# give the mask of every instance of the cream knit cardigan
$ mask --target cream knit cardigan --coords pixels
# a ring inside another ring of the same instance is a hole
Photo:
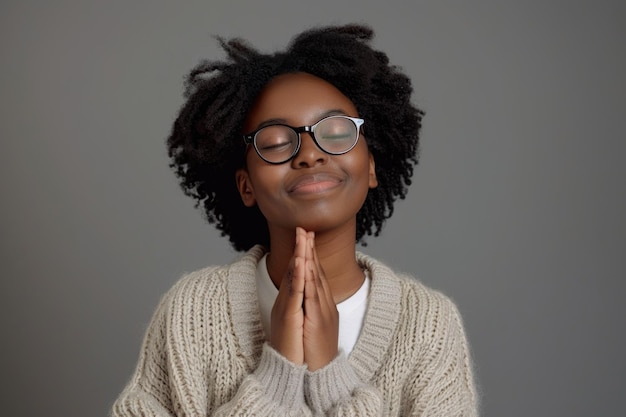
[[[370,271],[372,278],[368,308],[362,330],[354,349],[348,357],[341,354],[327,366],[315,372],[311,372],[286,360],[266,343],[258,307],[255,276],[256,265],[264,250],[257,245],[231,265],[203,269],[183,277],[162,299],[147,331],[135,373],[113,407],[112,416],[434,416],[477,416],[477,403],[466,339],[459,315],[453,303],[443,295],[427,288],[412,278],[394,274],[388,267],[368,256],[357,253],[358,262]]]

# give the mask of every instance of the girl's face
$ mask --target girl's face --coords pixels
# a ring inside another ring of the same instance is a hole
[[[365,138],[361,136],[353,149],[342,155],[328,155],[317,146],[308,132],[301,134],[301,148],[292,160],[276,166],[262,160],[250,145],[246,155],[247,168],[239,170],[236,176],[238,188],[245,205],[249,207],[257,204],[268,223],[270,234],[281,228],[291,234],[297,225],[317,233],[344,227],[356,227],[356,215],[365,200],[369,188],[377,187],[373,156],[369,153]],[[278,76],[268,83],[259,96],[247,117],[244,129],[245,133],[251,132],[266,124],[281,123],[294,127],[309,126],[330,115],[342,115],[358,117],[354,104],[334,86],[322,79],[306,73],[292,73]]]

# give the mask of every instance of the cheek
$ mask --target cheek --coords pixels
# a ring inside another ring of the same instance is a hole
[[[355,147],[354,152],[351,156],[352,156],[350,163],[352,172],[358,173],[360,179],[364,178],[369,182],[370,164],[370,155],[367,147],[363,142],[362,146]]]
[[[271,201],[280,198],[281,190],[284,190],[283,179],[285,178],[284,167],[280,166],[270,165],[261,161],[261,163],[257,162],[249,163],[248,170],[253,187],[256,199],[260,206],[262,205],[264,201]]]

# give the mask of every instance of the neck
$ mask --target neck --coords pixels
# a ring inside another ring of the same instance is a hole
[[[356,248],[355,238],[356,234],[355,225],[347,225],[347,227],[329,232],[316,232],[315,241],[316,251],[332,293],[335,303],[339,303],[352,295],[361,287],[364,277],[363,273],[356,260],[355,252]],[[270,251],[267,261],[268,272],[274,284],[279,288],[295,249],[295,230],[270,230]]]

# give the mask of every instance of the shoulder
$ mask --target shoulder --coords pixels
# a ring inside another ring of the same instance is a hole
[[[402,329],[411,333],[415,332],[416,339],[429,344],[433,342],[433,338],[437,339],[451,337],[457,337],[464,338],[464,334],[461,316],[455,302],[448,296],[439,291],[429,287],[413,276],[405,273],[396,272],[382,262],[370,256],[359,254],[359,258],[372,272],[373,279],[372,287],[378,288],[382,287],[381,280],[385,287],[395,287],[397,294],[396,300],[398,304],[399,324]],[[380,281],[375,285],[376,280]]]
[[[358,252],[357,257],[360,263],[371,271],[374,278],[395,284],[399,288],[403,298],[410,298],[414,300],[429,304],[435,304],[445,309],[457,310],[452,299],[439,291],[429,287],[416,278],[412,275],[405,273],[396,271],[381,261],[371,256]]]
[[[433,320],[451,320],[460,321],[460,314],[456,305],[451,297],[438,290],[431,288],[412,276],[405,274],[398,274],[398,279],[402,281],[403,295],[403,300],[407,307],[413,306],[413,309],[417,311],[426,318]]]
[[[258,261],[264,253],[264,249],[260,246],[255,246],[244,254],[240,255],[231,263],[222,265],[212,265],[184,274],[163,296],[160,304],[165,307],[172,308],[188,305],[195,300],[207,300],[228,294],[232,287],[247,287],[249,283],[254,277]]]
[[[404,389],[407,397],[416,399],[415,409],[443,409],[441,401],[445,402],[447,411],[440,415],[475,415],[476,397],[472,371],[472,362],[467,339],[460,314],[457,307],[450,297],[425,285],[411,275],[395,272],[381,262],[369,257],[363,257],[372,272],[372,282],[370,296],[370,306],[374,311],[395,312],[394,321],[389,320],[387,326],[394,328],[391,334],[384,334],[382,340],[389,340],[383,365],[384,369],[402,372],[408,382]],[[395,305],[387,297],[383,299],[374,292],[374,288],[391,288],[396,287]],[[376,331],[378,335],[386,330],[382,322],[377,322]]]

